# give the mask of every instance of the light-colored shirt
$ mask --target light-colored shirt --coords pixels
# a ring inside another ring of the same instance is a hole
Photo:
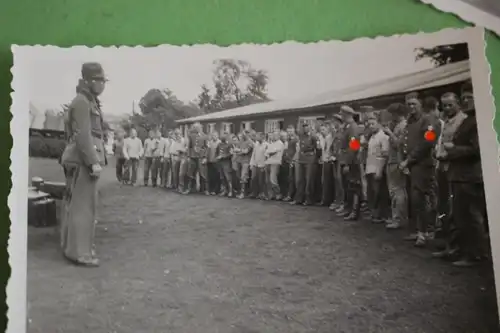
[[[164,138],[156,138],[152,140],[152,144],[153,148],[152,149],[152,157],[157,157],[155,158],[162,157],[163,157],[164,153],[164,146],[162,142],[162,139]]]
[[[451,143],[456,132],[458,128],[467,117],[466,113],[459,111],[454,117],[446,119],[443,124],[441,133],[436,146],[436,156],[439,158],[445,155],[444,143]],[[442,167],[446,172],[449,167],[449,163],[441,161],[439,161],[439,166]]]
[[[171,141],[170,148],[170,154],[175,156],[187,152],[186,139],[181,137],[182,138],[177,138]]]
[[[155,144],[156,139],[147,138],[144,142],[144,157],[153,157],[153,152]]]
[[[322,161],[324,162],[328,162],[332,160],[333,146],[332,148],[333,142],[333,136],[332,134],[328,134],[322,141]]]
[[[169,138],[161,138],[160,143],[160,149],[161,153],[164,158],[169,158],[170,156],[170,151],[171,141],[173,141]]]
[[[371,136],[368,142],[367,152],[366,167],[366,174],[372,174],[380,172],[385,165],[387,158],[389,153],[390,147],[389,137],[381,130]]]
[[[265,164],[268,165],[281,165],[284,149],[284,145],[282,141],[280,140],[275,140],[277,141],[270,142],[267,146],[267,148],[265,152],[266,158]]]
[[[142,141],[137,137],[133,138],[129,137],[124,140],[124,147],[123,151],[125,159],[126,158],[133,158],[137,159],[141,158],[144,152],[143,147]]]
[[[260,167],[264,167],[266,163],[266,158],[265,154],[267,149],[268,144],[267,142],[263,142],[261,143],[257,141],[255,144],[253,148],[252,156],[250,161],[250,165],[253,166]]]

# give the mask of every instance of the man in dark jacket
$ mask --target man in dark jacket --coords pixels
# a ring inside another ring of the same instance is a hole
[[[200,177],[200,189],[207,195],[209,195],[208,187],[207,166],[207,156],[208,142],[207,137],[203,132],[201,124],[195,123],[191,128],[187,143],[188,163],[188,167],[187,174],[189,179],[188,188],[182,194],[187,194],[191,193],[196,185],[196,179],[198,173]]]
[[[452,264],[459,267],[468,267],[476,265],[486,256],[486,239],[485,226],[487,222],[484,214],[486,205],[485,200],[478,132],[475,108],[473,104],[472,87],[467,85],[463,87],[462,100],[466,102],[463,110],[467,116],[456,130],[451,143],[444,143],[445,157],[449,164],[448,173],[448,179],[451,185],[452,197],[452,216],[456,229],[452,238],[457,242],[461,259]]]
[[[406,158],[400,165],[401,170],[409,170],[410,174],[410,191],[411,205],[410,232],[416,231],[415,235],[412,233],[405,239],[415,241],[415,245],[420,247],[426,244],[427,236],[426,238],[427,227],[431,219],[427,203],[429,199],[435,175],[435,165],[433,155],[434,148],[440,133],[439,129],[440,125],[435,122],[433,117],[429,117],[423,113],[421,101],[416,93],[411,93],[406,96],[406,104],[409,110],[409,114],[407,122],[407,127],[406,150],[407,154]]]
[[[344,189],[346,193],[346,201],[342,211],[337,212],[339,216],[344,216],[345,220],[350,221],[358,220],[359,215],[362,195],[361,170],[359,155],[359,148],[352,144],[357,142],[357,145],[360,145],[360,139],[361,131],[355,119],[358,114],[350,107],[344,104],[340,110],[345,126],[340,143],[340,166],[342,170],[342,176],[344,180]]]

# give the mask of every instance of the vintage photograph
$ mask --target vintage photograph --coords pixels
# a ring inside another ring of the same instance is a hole
[[[466,21],[474,24],[478,26],[484,27],[494,32],[498,35],[500,35],[500,0],[420,0],[423,2],[432,5],[439,10],[454,14]]]
[[[494,267],[498,262],[500,228],[491,221],[499,212],[494,199],[500,188],[496,136],[491,124],[495,111],[490,91],[488,65],[484,56],[484,29],[468,28],[413,35],[304,44],[293,42],[269,45],[246,44],[223,47],[212,45],[140,47],[96,47],[14,46],[12,130],[13,134],[10,261],[12,269],[9,297],[9,332],[119,333],[176,332],[182,333],[333,332],[465,332],[498,332],[499,324]]]

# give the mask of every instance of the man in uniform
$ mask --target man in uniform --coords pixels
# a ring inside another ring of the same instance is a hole
[[[290,124],[287,128],[287,139],[286,148],[284,154],[283,163],[283,167],[287,169],[287,180],[286,178],[287,186],[287,192],[286,190],[284,201],[288,202],[292,201],[295,195],[296,190],[295,171],[295,166],[296,162],[295,157],[297,150],[297,143],[298,141],[294,126]]]
[[[187,194],[191,193],[196,183],[197,173],[200,177],[200,190],[209,196],[209,193],[207,171],[207,156],[208,140],[202,129],[202,125],[198,123],[193,124],[193,125],[187,140],[188,156],[188,176],[189,182],[186,190],[182,194]]]
[[[60,162],[66,171],[66,191],[63,202],[61,230],[61,246],[63,254],[66,258],[75,264],[90,267],[98,266],[99,262],[93,249],[95,229],[97,194],[97,183],[105,161],[103,117],[98,97],[104,90],[106,80],[102,66],[98,63],[83,63],[81,71],[82,78],[77,89],[78,93],[71,103],[65,119],[65,129],[68,142]]]
[[[299,136],[298,147],[298,161],[296,169],[296,179],[297,187],[295,196],[295,200],[290,203],[296,205],[298,204],[309,205],[313,204],[314,200],[313,196],[314,194],[314,186],[317,158],[317,151],[318,145],[317,138],[312,133],[309,124],[305,123],[303,126],[303,134]]]
[[[235,148],[233,149],[234,155],[235,153],[234,164],[236,173],[236,177],[240,182],[240,193],[238,197],[240,199],[245,198],[247,190],[247,186],[249,181],[250,165],[250,160],[252,156],[253,146],[253,142],[249,136],[249,132],[245,130],[241,133],[239,137],[239,141],[235,144]]]
[[[433,117],[429,117],[423,113],[421,101],[416,93],[411,93],[406,96],[406,104],[409,109],[409,115],[407,121],[407,158],[399,164],[402,171],[408,169],[410,173],[410,194],[411,208],[412,212],[410,222],[410,228],[417,232],[414,234],[410,234],[406,239],[411,241],[415,241],[415,246],[420,247],[425,246],[427,239],[426,235],[428,226],[432,219],[429,209],[429,201],[435,176],[435,165],[433,156],[433,152],[437,139],[440,134],[439,128],[440,126]]]
[[[462,99],[468,101],[464,106],[464,112],[467,116],[456,129],[452,141],[443,143],[445,151],[444,157],[449,163],[448,176],[451,186],[453,211],[452,216],[456,229],[453,237],[457,242],[461,260],[453,261],[453,265],[460,267],[467,267],[474,266],[486,257],[486,235],[485,228],[487,224],[485,213],[485,200],[478,132],[475,109],[472,96],[472,87],[467,85],[463,88]],[[451,99],[445,102],[452,102]]]
[[[359,143],[361,134],[359,127],[355,120],[356,113],[350,106],[344,105],[339,109],[345,125],[340,143],[341,157],[340,162],[340,166],[342,170],[343,186],[346,193],[346,200],[342,209],[337,214],[344,217],[346,221],[353,221],[358,219],[360,211],[362,193],[361,174],[361,169],[359,155],[359,151],[356,142]]]
[[[340,161],[340,143],[343,131],[343,121],[341,115],[337,114],[333,114],[333,121],[332,129],[333,139],[331,151],[333,165],[333,174],[335,186],[335,195],[334,202],[329,206],[330,210],[335,211],[342,208],[344,203],[344,191],[342,181],[342,176],[341,169],[339,165]]]

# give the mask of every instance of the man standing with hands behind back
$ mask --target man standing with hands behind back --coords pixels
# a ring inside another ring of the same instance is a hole
[[[97,195],[97,184],[102,168],[105,163],[104,137],[103,118],[98,97],[104,90],[106,80],[102,66],[98,63],[84,63],[81,70],[82,78],[77,88],[77,95],[71,103],[65,118],[65,131],[68,142],[61,158],[61,163],[65,169],[66,177],[66,190],[63,201],[61,224],[61,247],[64,257],[77,265],[89,267],[99,266],[99,261],[96,257],[93,248],[94,241]]]

